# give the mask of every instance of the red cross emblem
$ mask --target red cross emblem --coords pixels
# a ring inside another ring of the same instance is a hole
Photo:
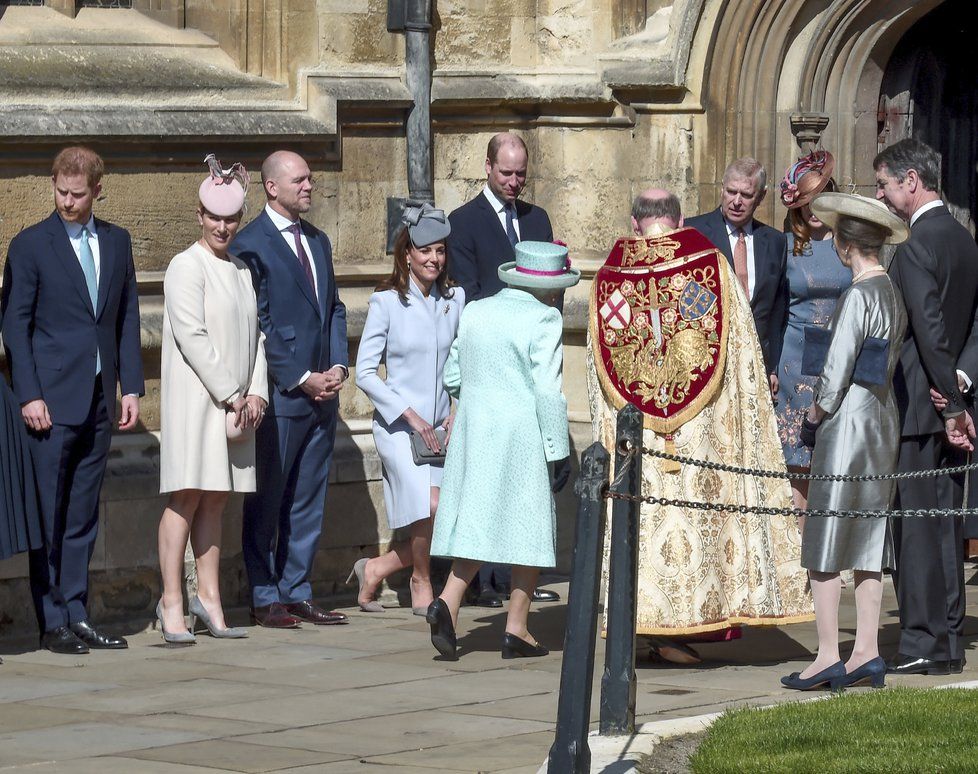
[[[618,289],[615,289],[611,295],[603,305],[600,310],[600,314],[609,327],[618,330],[626,328],[629,324],[631,320],[631,309],[626,299]]]

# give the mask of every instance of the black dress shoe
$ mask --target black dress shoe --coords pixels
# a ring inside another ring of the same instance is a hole
[[[898,653],[888,665],[887,670],[888,674],[904,675],[913,674],[936,675],[946,675],[950,673],[950,665],[948,661],[931,659],[906,655]]]
[[[502,659],[510,659],[526,657],[539,657],[549,655],[549,650],[541,645],[528,642],[517,636],[509,633],[504,633],[503,643],[501,653]]]
[[[40,646],[54,653],[72,655],[89,654],[89,647],[66,626],[62,626],[43,633],[40,639]]]
[[[502,607],[503,603],[499,595],[491,585],[485,584],[481,586],[478,596],[477,595],[474,604],[481,607],[496,608]]]
[[[87,620],[70,624],[70,630],[75,636],[91,649],[128,649],[128,642],[122,637],[114,637],[98,631]]]
[[[950,659],[949,665],[950,673],[955,674],[961,674],[966,663],[966,659],[963,655],[960,659]]]
[[[434,600],[428,608],[426,614],[426,620],[430,626],[432,644],[445,659],[453,661],[458,661],[456,635],[450,612],[444,601],[439,598]]]

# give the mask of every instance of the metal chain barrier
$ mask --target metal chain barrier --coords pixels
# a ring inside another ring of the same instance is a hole
[[[763,478],[776,478],[794,480],[845,482],[863,482],[921,478],[962,473],[978,470],[978,462],[952,467],[930,470],[899,472],[888,474],[851,475],[837,474],[812,474],[753,469],[729,465],[722,463],[700,460],[667,453],[642,446],[640,451],[646,455],[683,464],[717,471]]]
[[[717,512],[734,512],[743,514],[754,513],[765,515],[801,516],[863,518],[904,517],[930,517],[978,515],[978,508],[958,509],[926,509],[885,511],[833,510],[780,508],[756,505],[741,505],[681,500],[652,496],[636,496],[614,491],[606,491],[605,498],[658,505]]]

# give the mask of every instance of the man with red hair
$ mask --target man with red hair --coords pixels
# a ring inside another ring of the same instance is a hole
[[[138,397],[144,392],[140,342],[140,322],[130,236],[126,230],[92,216],[93,204],[101,192],[103,160],[88,148],[77,146],[62,149],[53,162],[52,177],[55,211],[46,219],[20,232],[11,242],[4,275],[2,306],[2,331],[15,392],[27,428],[39,489],[44,546],[30,553],[31,589],[41,633],[41,646],[56,653],[81,654],[92,648],[126,648],[126,639],[101,633],[90,623],[88,613],[88,565],[97,535],[99,495],[108,457],[118,384],[122,389],[120,430],[132,429],[139,419]]]

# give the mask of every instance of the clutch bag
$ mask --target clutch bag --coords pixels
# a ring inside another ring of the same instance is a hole
[[[446,451],[445,442],[447,434],[443,427],[437,425],[434,429],[441,451],[437,452],[432,451],[427,445],[421,435],[418,431],[411,431],[409,435],[410,439],[413,458],[416,465],[439,465],[444,463]]]
[[[887,370],[889,350],[889,340],[867,336],[857,357],[852,376],[852,382],[873,385],[883,385],[887,380]],[[804,331],[804,343],[801,368],[801,374],[808,376],[820,376],[824,366],[832,336],[832,331],[814,326],[805,326]]]
[[[254,438],[255,432],[255,427],[244,428],[235,425],[235,413],[229,410],[226,414],[226,434],[229,443],[241,443]]]

